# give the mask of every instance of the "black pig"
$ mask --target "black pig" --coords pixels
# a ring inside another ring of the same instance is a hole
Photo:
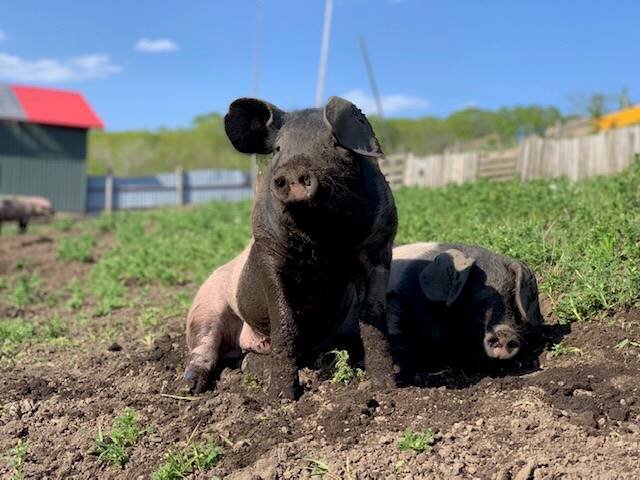
[[[494,253],[480,247],[457,244],[418,243],[394,248],[388,296],[388,329],[401,358],[398,362],[416,366],[447,357],[464,357],[477,360],[482,357],[499,360],[507,360],[515,357],[522,348],[526,334],[542,323],[535,275],[522,263]]]
[[[225,129],[233,145],[242,153],[272,154],[268,169],[258,186],[252,217],[253,242],[239,277],[236,294],[238,314],[256,334],[269,339],[272,360],[270,390],[272,396],[295,398],[299,392],[297,371],[301,361],[315,346],[325,341],[344,319],[345,300],[356,288],[360,331],[367,370],[375,385],[390,387],[394,385],[394,371],[386,333],[386,296],[391,258],[391,250],[397,227],[397,215],[391,191],[376,162],[382,152],[369,122],[356,106],[341,98],[332,97],[324,108],[303,110],[285,113],[273,105],[256,99],[244,98],[233,101],[225,118]],[[192,356],[184,376],[197,391],[205,387],[211,368]],[[193,351],[198,350],[199,336],[192,340]]]

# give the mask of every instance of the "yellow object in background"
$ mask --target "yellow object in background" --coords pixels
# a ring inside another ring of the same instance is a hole
[[[600,130],[609,130],[609,129],[622,127],[637,123],[640,123],[640,105],[636,105],[610,114],[604,115],[596,121],[597,128]]]

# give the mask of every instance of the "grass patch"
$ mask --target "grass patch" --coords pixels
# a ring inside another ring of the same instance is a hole
[[[56,316],[52,318],[42,325],[41,329],[41,334],[47,339],[57,339],[63,337],[67,332],[67,327],[65,322],[61,318]]]
[[[12,319],[10,320],[0,320],[0,341],[4,343],[9,343],[18,344],[31,339],[35,336],[35,328],[33,323],[20,319]]]
[[[581,349],[577,347],[564,345],[561,341],[560,343],[554,344],[550,352],[551,357],[555,358],[560,356],[569,355],[581,355],[582,353]]]
[[[616,349],[621,350],[632,348],[635,348],[640,349],[640,342],[631,340],[629,338],[625,338],[615,346]]]
[[[435,442],[435,437],[433,431],[429,428],[421,433],[414,433],[411,429],[407,428],[404,432],[402,440],[397,444],[398,448],[402,451],[411,449],[417,452],[417,453],[430,452],[432,447]]]
[[[13,480],[21,480],[24,478],[23,471],[24,460],[28,452],[28,444],[19,438],[15,447],[8,451],[8,458],[12,471],[12,476],[8,478],[10,478]]]
[[[73,226],[75,222],[72,218],[60,218],[62,219],[57,219],[53,224],[54,228],[55,228],[62,232],[68,232]]]
[[[31,304],[38,303],[43,299],[40,290],[42,283],[42,279],[40,275],[36,273],[29,275],[21,275],[15,280],[15,284],[8,294],[8,300],[10,304],[20,309],[23,309]]]
[[[92,250],[95,245],[96,241],[91,235],[86,234],[78,237],[64,237],[60,239],[57,250],[58,258],[63,261],[68,262],[72,261],[83,262],[91,262],[93,259]]]
[[[425,241],[459,242],[480,245],[527,262],[536,273],[542,293],[548,297],[555,314],[561,322],[602,318],[619,309],[640,304],[640,184],[640,161],[627,171],[616,176],[596,178],[574,183],[565,179],[531,181],[480,182],[433,189],[405,188],[395,192],[399,218],[398,243]],[[121,212],[96,218],[73,228],[86,233],[112,232],[116,244],[97,261],[86,284],[86,292],[97,301],[96,315],[106,315],[127,304],[129,287],[156,285],[182,286],[199,284],[217,267],[240,252],[250,239],[250,202],[230,203],[221,202],[187,209],[171,209],[148,212]],[[185,289],[189,301],[194,289]]]
[[[67,289],[70,294],[66,302],[66,306],[69,310],[74,311],[79,309],[83,306],[85,301],[87,297],[87,293],[85,288],[78,278],[74,278],[68,283]]]
[[[515,257],[530,264],[540,280],[540,290],[550,298],[556,316],[563,322],[603,317],[618,309],[640,303],[640,205],[640,162],[636,162],[628,171],[612,177],[601,177],[573,183],[565,179],[546,181],[542,180],[523,183],[518,181],[496,182],[482,181],[472,184],[427,190],[415,188],[400,189],[395,195],[399,216],[398,244],[425,241],[459,242],[482,245],[498,252]]]
[[[108,435],[104,435],[100,426],[94,440],[96,449],[94,450],[100,461],[122,468],[128,460],[128,449],[136,443],[138,439],[149,430],[139,426],[136,413],[131,409],[126,409],[123,414],[116,418],[113,423],[112,428]]]
[[[168,285],[183,285],[187,283],[198,283],[205,279],[215,267],[232,258],[245,246],[250,237],[250,206],[248,202],[234,203],[219,202],[193,209],[167,210],[148,212],[119,212],[110,216],[99,217],[97,225],[107,225],[114,233],[117,241],[115,246],[103,255],[92,270],[88,283],[88,289],[98,300],[97,315],[104,315],[126,304],[125,286],[130,285],[142,286],[155,284]]]
[[[164,463],[151,476],[152,480],[175,480],[182,479],[193,473],[200,472],[205,472],[217,465],[223,455],[223,449],[213,443],[202,444],[198,443],[194,443],[188,445],[184,450],[171,452],[167,455]]]
[[[242,377],[242,381],[243,385],[249,388],[257,388],[260,386],[261,382],[260,378],[255,374],[253,373],[245,373]]]
[[[352,368],[349,362],[349,353],[345,350],[334,350],[328,353],[334,354],[334,360],[333,365],[334,373],[331,379],[331,383],[337,383],[348,384],[355,379],[361,380],[364,376],[364,371],[358,368]]]

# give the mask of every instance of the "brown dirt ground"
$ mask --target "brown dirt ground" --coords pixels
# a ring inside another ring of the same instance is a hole
[[[211,471],[190,478],[270,479],[311,477],[312,459],[327,463],[330,472],[325,478],[375,479],[410,478],[554,479],[559,478],[640,478],[640,349],[613,349],[623,338],[640,339],[640,310],[621,312],[606,321],[557,326],[549,314],[543,336],[545,346],[558,342],[581,348],[582,354],[551,357],[547,349],[529,360],[485,374],[448,370],[421,377],[422,387],[408,387],[389,392],[375,391],[367,381],[346,386],[332,384],[313,371],[303,370],[305,393],[298,402],[269,403],[262,387],[247,386],[239,369],[224,369],[216,389],[192,401],[177,400],[161,394],[179,394],[184,358],[183,314],[164,318],[156,340],[144,342],[145,332],[136,319],[149,304],[165,308],[177,292],[153,286],[143,300],[108,317],[82,319],[82,315],[69,312],[63,304],[38,304],[18,313],[5,308],[0,318],[18,315],[39,323],[56,314],[69,318],[69,336],[78,342],[31,344],[13,358],[0,363],[0,452],[6,452],[21,438],[30,445],[23,468],[25,478],[149,478],[169,451],[182,447],[188,439],[217,441],[226,448],[222,462]],[[91,264],[62,264],[56,260],[56,232],[0,238],[0,274],[10,280],[16,276],[16,260],[29,259],[23,267],[43,275],[45,294],[56,292],[74,277],[85,278]],[[93,441],[99,426],[106,428],[127,406],[136,409],[143,424],[152,427],[130,451],[130,459],[123,470],[97,462]],[[431,452],[399,451],[397,443],[408,426],[415,431],[433,427],[437,440]],[[11,478],[9,463],[0,459],[0,477]],[[98,251],[113,240],[107,235],[99,240]],[[194,292],[196,285],[179,287]],[[116,333],[104,334],[116,324]],[[109,348],[115,340],[121,349]],[[132,287],[132,297],[141,293]]]

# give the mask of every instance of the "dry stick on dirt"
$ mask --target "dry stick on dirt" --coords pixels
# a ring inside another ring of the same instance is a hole
[[[177,400],[190,401],[200,400],[201,398],[202,397],[188,396],[184,396],[169,394],[161,393],[160,396],[163,397]]]

